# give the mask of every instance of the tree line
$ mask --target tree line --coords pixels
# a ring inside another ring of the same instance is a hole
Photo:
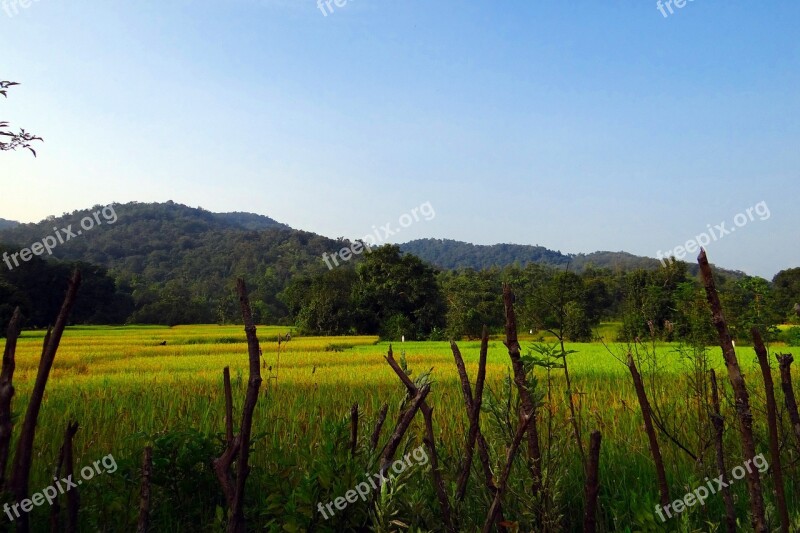
[[[697,311],[703,297],[696,266],[678,262],[665,267],[618,266],[611,268],[563,256],[558,264],[531,262],[481,268],[439,268],[394,245],[376,248],[329,271],[320,257],[341,248],[350,242],[295,230],[266,217],[244,213],[215,213],[174,203],[150,204],[115,204],[118,223],[85,234],[56,249],[46,261],[38,257],[13,271],[0,267],[0,331],[4,330],[15,305],[21,307],[30,327],[45,327],[58,306],[53,297],[66,286],[69,271],[78,263],[85,274],[84,288],[71,318],[75,324],[150,324],[233,323],[241,320],[232,280],[241,277],[249,280],[254,319],[259,323],[295,325],[308,334],[376,334],[388,339],[416,339],[479,338],[484,323],[494,332],[502,330],[502,304],[499,287],[508,282],[517,294],[521,329],[542,331],[559,326],[570,340],[589,340],[600,321],[622,322],[622,335],[631,339],[655,329],[662,338],[714,340],[712,326]],[[721,294],[733,318],[731,328],[737,338],[746,338],[753,324],[775,333],[774,325],[797,320],[791,309],[800,299],[800,267],[779,272],[771,281],[717,268]],[[0,252],[12,253],[52,231],[53,226],[65,227],[89,213],[85,209],[33,224],[20,224],[0,231]]]
[[[699,279],[684,262],[670,263],[666,268],[615,271],[587,266],[578,274],[568,268],[533,264],[482,269],[436,270],[411,254],[403,254],[397,246],[387,245],[363,257],[359,263],[312,275],[296,277],[279,297],[287,304],[289,313],[302,332],[317,334],[377,334],[389,339],[439,339],[480,338],[483,324],[496,333],[503,329],[503,302],[500,288],[505,282],[515,290],[519,326],[524,330],[553,333],[572,341],[589,341],[601,321],[621,321],[620,337],[627,340],[649,337],[654,331],[663,340],[687,340],[709,343],[715,340],[715,331],[707,313],[703,313],[705,296]],[[771,282],[758,277],[719,275],[720,294],[731,315],[729,326],[736,339],[747,339],[753,326],[777,336],[777,324],[798,322],[792,307],[800,298],[800,267],[779,272]]]

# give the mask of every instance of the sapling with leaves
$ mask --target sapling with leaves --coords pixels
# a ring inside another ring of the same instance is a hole
[[[705,392],[704,374],[697,374],[707,368],[707,357],[702,349],[678,349],[690,364],[693,379],[689,380],[689,386],[678,395],[673,385],[663,380],[666,371],[666,363],[659,345],[663,338],[670,335],[676,324],[664,318],[666,305],[662,291],[654,291],[641,284],[641,277],[651,274],[637,273],[626,281],[623,304],[623,336],[620,340],[626,344],[615,351],[601,339],[607,351],[632,371],[631,360],[641,378],[654,426],[671,442],[695,462],[704,454],[711,444],[708,434],[709,429],[705,420],[699,420],[695,430],[698,440],[698,449],[693,451],[681,436],[688,432],[689,418],[680,414],[679,406],[695,403],[699,412],[705,413],[705,396],[700,397]],[[682,281],[685,275],[685,263],[678,262],[659,274],[662,285],[672,291],[686,290]],[[692,327],[699,332],[695,339],[701,339],[703,329],[699,320]]]
[[[638,336],[628,342],[617,350],[612,349],[607,343],[603,343],[609,353],[628,368],[631,376],[640,408],[650,451],[656,472],[657,483],[661,505],[665,506],[670,504],[669,484],[666,475],[666,471],[656,427],[664,434],[695,459],[695,455],[666,430],[664,422],[659,420],[658,411],[653,405],[652,399],[656,395],[652,390],[649,394],[645,386],[645,377],[651,377],[651,387],[655,386],[654,376],[658,374],[659,362],[655,339],[655,329],[652,321],[646,321],[651,334],[651,347],[642,341]],[[636,308],[629,299],[627,310],[626,320],[630,325],[637,317],[638,313],[630,311]],[[647,375],[643,376],[643,369],[648,369]]]
[[[716,340],[716,333],[706,310],[705,293],[696,279],[678,284],[675,294],[676,310],[675,320],[666,322],[664,330],[680,340],[672,352],[679,358],[686,370],[688,391],[687,398],[695,409],[696,415],[696,424],[693,428],[697,442],[697,454],[700,463],[706,464],[705,454],[711,449],[713,443],[711,421],[706,415],[710,407],[708,403],[709,393],[709,385],[707,377],[710,369],[708,346]]]
[[[663,361],[659,352],[655,329],[651,321],[647,321],[651,331],[651,337],[646,341],[638,338],[627,345],[627,350],[632,356],[643,376],[642,380],[645,385],[650,403],[654,424],[664,436],[695,462],[698,462],[698,457],[711,445],[708,439],[703,440],[703,449],[694,452],[687,443],[682,440],[681,435],[685,435],[689,430],[687,426],[689,419],[678,412],[678,406],[690,403],[695,395],[695,387],[690,382],[689,386],[678,395],[673,385],[663,380],[666,365]],[[706,428],[704,420],[699,422],[701,428]],[[706,364],[701,357],[696,364]],[[701,435],[703,430],[697,429],[697,434]],[[696,385],[701,389],[705,385]]]
[[[547,429],[546,442],[543,459],[545,476],[544,475],[541,503],[540,520],[542,527],[549,525],[556,529],[562,516],[563,504],[559,490],[560,483],[567,475],[569,459],[568,454],[558,452],[565,449],[569,443],[570,424],[575,420],[571,417],[556,428],[557,403],[553,399],[553,372],[564,368],[566,355],[578,352],[574,350],[566,350],[557,343],[553,344],[534,343],[528,353],[522,359],[527,375],[531,376],[532,381],[535,380],[535,368],[542,368],[545,372],[545,389],[542,393],[541,401],[546,397]]]
[[[532,291],[531,297],[534,303],[531,310],[533,322],[538,328],[547,332],[556,338],[560,353],[558,357],[561,362],[559,368],[563,369],[566,387],[565,394],[570,412],[570,419],[577,448],[584,463],[586,459],[581,429],[581,405],[576,406],[574,396],[581,396],[573,387],[566,356],[578,352],[564,348],[568,336],[574,340],[583,340],[590,335],[590,328],[585,316],[585,291],[582,278],[569,271],[569,264],[566,269],[547,281],[543,282]]]
[[[487,383],[482,405],[482,411],[486,414],[485,419],[487,427],[486,434],[491,435],[502,443],[502,448],[507,450],[512,448],[521,422],[519,414],[522,403],[511,369],[508,369],[507,374],[502,378],[497,386],[493,387]],[[522,508],[521,513],[531,521],[541,523],[547,520],[548,516],[544,511],[542,490],[538,495],[532,496],[528,485],[517,488],[517,484],[508,483],[503,491],[508,501],[513,501]],[[527,386],[531,399],[537,410],[544,404],[544,393],[533,371],[533,364],[525,367],[527,382]],[[503,471],[504,467],[503,463],[495,464],[495,475]],[[491,513],[500,512],[500,501]],[[544,478],[543,483],[548,487],[548,480]],[[493,491],[496,496],[499,491]],[[501,456],[498,460],[505,460]],[[549,466],[544,464],[545,470]]]
[[[486,421],[490,428],[488,433],[501,438],[504,446],[510,446],[515,430],[515,421],[517,417],[519,399],[514,394],[513,378],[509,369],[506,374],[500,381],[496,389],[488,384],[482,408],[487,415]]]

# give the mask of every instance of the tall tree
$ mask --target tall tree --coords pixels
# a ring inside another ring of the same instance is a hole
[[[774,277],[772,281],[772,310],[781,321],[786,320],[797,324],[800,318],[795,312],[794,307],[800,300],[800,267],[780,271]]]
[[[352,295],[357,279],[353,269],[343,266],[315,276],[299,277],[291,282],[281,297],[296,318],[296,325],[302,332],[327,335],[348,334],[353,329],[355,312],[352,305]]]
[[[411,339],[419,339],[426,338],[434,328],[444,328],[445,303],[436,280],[436,271],[413,255],[402,254],[398,246],[392,245],[385,245],[368,253],[357,267],[358,281],[355,292],[354,311],[358,314],[357,325],[359,331],[367,333],[379,333],[389,337],[398,334],[391,326],[406,322],[410,329],[402,334]]]
[[[728,327],[734,338],[740,340],[750,340],[751,330],[755,327],[769,336],[776,334],[776,325],[783,320],[786,316],[777,316],[771,303],[772,297],[772,290],[767,281],[758,277],[746,276],[726,285],[724,291],[720,289],[720,297],[723,304],[728,311]]]
[[[500,286],[497,273],[493,271],[487,271],[475,272],[472,268],[457,272],[444,272],[440,274],[438,279],[447,304],[447,336],[452,339],[459,339],[465,336],[469,338],[479,338],[482,333],[484,324],[494,330],[502,326],[502,317],[503,305],[499,290]]]

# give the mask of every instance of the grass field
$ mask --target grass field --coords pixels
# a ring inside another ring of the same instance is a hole
[[[152,511],[157,530],[219,531],[219,512],[214,479],[203,465],[192,465],[191,428],[212,437],[223,430],[222,368],[230,365],[234,389],[234,412],[240,412],[247,376],[247,350],[242,326],[73,327],[66,330],[51,375],[38,427],[31,490],[49,485],[66,422],[76,419],[82,426],[75,439],[75,463],[79,468],[111,453],[120,465],[118,472],[98,477],[82,486],[82,522],[87,529],[129,531],[136,522],[137,467],[143,447],[156,441],[173,456],[156,458],[156,466],[191,465],[193,475],[164,476]],[[328,502],[354,486],[372,466],[365,443],[382,402],[391,405],[384,440],[396,417],[405,391],[383,358],[389,345],[373,337],[295,337],[278,348],[277,335],[287,328],[260,326],[258,332],[263,352],[264,385],[256,412],[248,516],[261,531],[349,530],[368,513],[368,506],[360,502],[347,508],[351,516],[324,521],[316,511],[317,502]],[[662,526],[652,514],[658,496],[641,417],[627,368],[600,343],[568,344],[567,348],[577,350],[568,360],[581,410],[581,426],[585,443],[594,428],[603,431],[600,504],[602,531],[708,531],[721,520],[722,501],[712,496],[704,507],[695,507]],[[553,496],[547,507],[556,529],[579,530],[582,510],[583,472],[569,421],[562,373],[553,371],[551,402],[542,409],[540,426]],[[433,367],[433,385],[428,401],[432,405],[446,479],[453,482],[468,423],[448,342],[407,342],[393,345],[397,358],[403,351],[414,376]],[[691,447],[698,444],[692,429],[701,415],[683,392],[690,377],[674,343],[657,346],[664,364],[651,383],[671,399],[665,404],[678,436]],[[386,504],[398,522],[422,530],[435,530],[438,510],[428,477],[423,470],[408,473],[407,485]],[[702,466],[662,438],[671,489],[676,499],[713,473],[713,449],[707,451]],[[28,330],[21,335],[17,351],[15,414],[21,417],[36,373],[44,332]],[[752,392],[761,450],[766,454],[763,394],[752,348],[742,347],[737,350]],[[481,527],[489,501],[478,472],[474,473],[466,502],[456,509],[467,531]],[[512,480],[506,506],[508,517],[528,523],[533,505],[526,493],[527,480],[520,466]],[[490,340],[486,385],[500,396],[510,364],[502,339]],[[336,446],[347,431],[346,419],[354,401],[360,405],[362,452],[352,460]],[[797,470],[798,458],[786,420],[784,461],[791,464],[786,478],[791,509],[800,509]],[[482,427],[499,466],[507,438],[485,413]],[[476,374],[479,342],[459,342],[472,380]],[[742,462],[735,429],[726,433],[730,468]],[[747,525],[745,483],[734,486],[741,523]],[[710,358],[726,387],[727,379],[719,349],[710,348]],[[409,448],[421,443],[421,416],[415,425]],[[45,526],[47,506],[32,511],[35,523]],[[726,422],[734,426],[729,393],[725,408]],[[775,347],[779,351],[800,355],[799,348]],[[540,385],[545,386],[545,372],[537,369]],[[523,351],[532,342],[522,337]],[[619,354],[624,346],[610,345]]]

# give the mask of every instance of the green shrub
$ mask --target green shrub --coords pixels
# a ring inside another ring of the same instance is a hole
[[[800,327],[794,326],[783,332],[781,336],[781,340],[785,342],[790,346],[800,346]]]

